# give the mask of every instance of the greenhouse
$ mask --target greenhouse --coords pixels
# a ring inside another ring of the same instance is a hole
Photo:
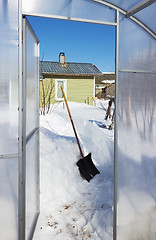
[[[114,148],[114,192],[113,221],[113,240],[130,240],[147,239],[154,240],[156,235],[156,208],[155,204],[156,196],[156,119],[156,0],[133,0],[129,1],[123,0],[43,0],[16,0],[12,1],[4,0],[0,2],[0,22],[1,26],[0,37],[0,110],[1,114],[0,123],[0,216],[0,231],[1,239],[21,240],[33,238],[40,211],[40,170],[39,103],[39,51],[40,43],[35,33],[27,20],[27,16],[49,18],[91,23],[114,26],[116,30],[115,51],[115,115]]]

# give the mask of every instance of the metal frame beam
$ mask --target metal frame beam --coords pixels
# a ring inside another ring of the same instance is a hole
[[[114,205],[113,222],[113,240],[116,240],[117,238],[117,200],[117,164],[118,158],[117,160],[118,152],[118,117],[116,113],[118,112],[118,103],[117,105],[118,99],[118,84],[119,66],[119,10],[117,10],[116,13],[116,22],[117,22],[115,38],[116,38],[115,43],[115,120],[114,137]]]
[[[138,73],[151,74],[156,74],[156,71],[151,71],[141,70],[137,69],[139,70],[135,69],[120,69],[119,72],[125,72],[134,73]]]
[[[38,17],[51,18],[56,19],[67,20],[71,21],[84,22],[90,23],[97,24],[105,25],[116,26],[116,23],[114,22],[103,21],[95,20],[87,19],[83,18],[79,18],[69,17],[56,15],[50,14],[46,14],[30,13],[32,14],[25,12],[23,12],[23,16],[34,16]]]
[[[134,16],[130,16],[129,18],[136,23],[146,31],[155,39],[156,39],[156,34],[148,27],[142,22],[135,17]],[[117,10],[121,13],[126,16],[127,12],[124,10],[115,5],[103,0],[90,0],[96,2],[109,7],[113,9]],[[156,1],[156,0],[154,0],[152,1]]]
[[[26,137],[26,144],[29,142],[36,133],[38,130],[39,132],[39,127],[37,127],[33,129]]]
[[[18,181],[18,239],[21,239],[25,240],[25,233],[26,219],[25,221],[26,215],[26,164],[26,123],[25,118],[26,120],[25,105],[25,43],[23,40],[23,36],[25,33],[25,22],[22,17],[21,10],[21,3],[19,6],[19,152]]]
[[[0,155],[0,159],[9,159],[18,158],[19,156],[19,154],[17,153],[13,153],[15,154],[4,154]]]
[[[142,3],[136,7],[127,12],[128,13],[124,16],[127,18],[131,17],[132,16],[138,12],[142,10],[147,7],[156,2],[156,0],[146,0],[146,1]]]

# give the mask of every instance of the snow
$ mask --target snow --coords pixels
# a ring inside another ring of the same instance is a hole
[[[112,84],[115,83],[115,80],[103,80],[102,83]]]
[[[113,169],[114,159],[113,155],[114,143],[114,131],[101,127],[104,120],[105,112],[103,106],[107,107],[108,101],[104,102],[102,106],[99,100],[96,104],[96,108],[88,105],[70,102],[69,106],[82,149],[85,156],[91,152],[94,163],[100,172],[100,174],[96,175],[89,183],[81,177],[76,163],[81,157],[66,108],[61,102],[56,108],[56,104],[52,109],[50,114],[40,117],[40,158],[40,169],[41,211],[39,219],[33,239],[36,240],[47,240],[51,239],[56,240],[71,240],[75,239],[80,240],[94,240],[103,239],[108,240],[112,239],[113,233],[113,175],[114,167]]]

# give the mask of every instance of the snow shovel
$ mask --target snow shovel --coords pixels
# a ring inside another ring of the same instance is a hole
[[[81,156],[82,158],[75,164],[78,166],[81,176],[89,182],[95,175],[100,173],[99,171],[94,164],[91,158],[91,153],[90,153],[86,156],[84,158],[84,155],[82,151],[78,137],[76,131],[72,118],[67,101],[63,88],[63,86],[61,86],[61,88],[66,105],[71,122],[74,132],[77,142]]]

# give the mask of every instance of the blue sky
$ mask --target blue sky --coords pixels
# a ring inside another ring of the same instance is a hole
[[[54,19],[43,18],[37,17],[27,17],[36,34],[40,41],[40,60],[49,61],[59,61],[59,52],[65,52],[66,62],[72,62],[91,63],[99,68],[100,71],[105,72],[110,72],[114,71],[115,67],[115,26],[108,26],[104,25],[87,23],[71,21]]]

